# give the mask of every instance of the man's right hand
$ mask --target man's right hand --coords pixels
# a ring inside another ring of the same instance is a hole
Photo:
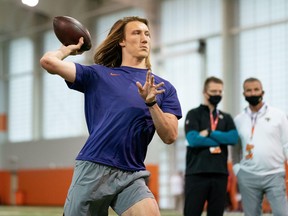
[[[206,137],[210,134],[209,133],[208,129],[207,129],[200,131],[200,133],[199,134],[204,137]]]

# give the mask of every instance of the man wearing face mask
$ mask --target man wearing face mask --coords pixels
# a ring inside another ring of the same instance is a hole
[[[185,199],[184,216],[201,216],[206,202],[207,202],[207,216],[223,216],[225,205],[228,175],[227,163],[228,153],[227,146],[236,144],[238,140],[238,135],[232,117],[227,113],[220,111],[217,107],[222,98],[223,86],[223,81],[215,77],[210,77],[205,80],[203,91],[204,101],[200,106],[189,111],[186,116],[185,125],[185,131],[187,142],[186,166],[185,181]]]
[[[263,98],[264,93],[261,82],[256,78],[249,78],[244,81],[243,87],[244,91],[243,94],[249,106],[245,108],[243,112],[236,116],[235,120],[235,124],[241,140],[241,145],[236,145],[232,151],[232,159],[235,164],[233,168],[238,180],[238,184],[242,198],[242,203],[245,216],[257,216],[262,215],[262,200],[265,193],[270,205],[274,216],[288,216],[288,212],[286,192],[285,175],[285,161],[288,155],[288,121],[285,113],[264,103]],[[240,162],[240,155],[243,156]]]

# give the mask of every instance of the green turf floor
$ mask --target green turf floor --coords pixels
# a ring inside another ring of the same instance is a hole
[[[62,216],[63,211],[63,207],[35,207],[5,206],[0,206],[0,216]],[[161,216],[181,216],[181,214],[176,212],[172,210],[161,210]],[[242,216],[245,215],[241,212],[227,212],[223,215],[226,216]],[[112,210],[109,215],[110,216],[116,216],[116,215]],[[271,214],[265,214],[262,216],[271,216]],[[203,216],[207,214],[203,213]]]
[[[63,208],[61,207],[28,207],[8,206],[0,206],[0,216],[61,216],[63,212]],[[160,212],[162,216],[181,216],[181,214],[175,212],[175,211],[168,210],[164,210]],[[111,213],[109,215],[113,216],[117,216],[116,215],[112,210]]]
[[[61,216],[63,213],[63,208],[61,207],[24,207],[4,206],[0,206],[0,216]]]

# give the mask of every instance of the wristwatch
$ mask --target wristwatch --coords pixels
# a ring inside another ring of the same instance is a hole
[[[146,106],[151,107],[157,103],[156,99],[155,101],[153,101],[149,103],[146,103],[145,101]]]

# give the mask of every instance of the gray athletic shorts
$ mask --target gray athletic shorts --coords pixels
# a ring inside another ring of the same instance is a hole
[[[110,205],[119,216],[130,207],[139,201],[145,198],[155,198],[145,183],[150,174],[148,171],[142,171],[132,172],[124,171],[111,167],[87,161],[76,161],[72,182],[66,200],[64,208],[64,216],[108,216],[108,210]]]

